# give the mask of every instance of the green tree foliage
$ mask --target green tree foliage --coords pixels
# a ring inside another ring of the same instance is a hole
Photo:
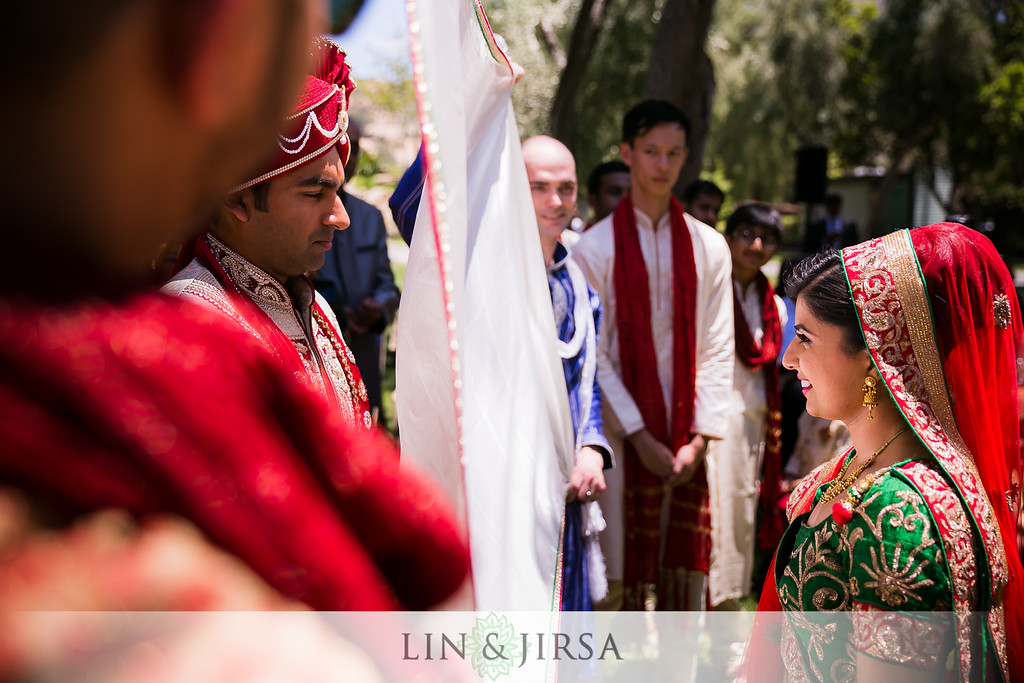
[[[964,178],[973,162],[966,143],[982,122],[978,94],[993,71],[993,39],[975,0],[903,0],[887,3],[887,9],[869,29],[869,43],[860,63],[851,62],[850,76],[860,76],[863,86],[860,103],[865,115],[852,118],[847,137],[838,141],[839,147],[852,157],[874,154],[885,170],[869,221],[870,234],[880,233],[886,226],[881,225],[882,206],[897,175],[916,163],[933,169],[938,165],[951,167],[954,175],[954,197],[962,195]],[[956,211],[956,205],[946,206],[948,212]]]
[[[732,181],[734,198],[776,201],[792,199],[795,149],[805,145],[831,145],[846,127],[851,107],[843,87],[849,60],[860,52],[865,25],[874,17],[873,7],[842,0],[719,0],[709,43],[719,85],[705,170],[726,176]]]
[[[1021,0],[890,0],[880,3],[845,0],[720,0],[710,42],[719,88],[706,168],[731,179],[736,197],[770,200],[788,199],[792,193],[793,151],[804,144],[822,144],[832,149],[831,170],[837,174],[860,165],[883,167],[868,231],[879,233],[886,194],[898,177],[913,165],[926,170],[947,167],[953,171],[954,193],[946,208],[949,213],[968,213],[980,221],[990,219],[1016,233],[1022,218],[1024,175],[1024,92],[1024,15]]]
[[[983,16],[993,38],[994,67],[991,76],[978,93],[976,109],[980,112],[980,118],[975,127],[965,132],[961,151],[963,184],[962,202],[966,210],[980,221],[992,221],[996,228],[993,238],[999,248],[1012,257],[1019,256],[1024,250],[1024,126],[1024,3],[1019,0],[982,0]]]
[[[642,97],[647,70],[647,62],[654,31],[660,16],[658,8],[664,0],[610,0],[607,16],[596,47],[589,56],[582,84],[576,95],[574,107],[574,123],[561,138],[576,156],[579,175],[582,183],[591,168],[602,161],[617,158],[622,118],[627,110]],[[507,40],[511,56],[524,66],[526,76],[513,90],[513,100],[521,133],[524,137],[537,134],[551,134],[550,117],[552,101],[564,63],[562,59],[579,11],[580,0],[496,0],[487,6],[492,27]]]
[[[576,125],[564,141],[576,155],[580,175],[583,179],[595,165],[603,161],[619,158],[618,146],[621,140],[621,122],[626,112],[642,98],[647,74],[647,63],[654,31],[660,18],[657,8],[661,3],[656,0],[634,0],[614,3],[610,11],[610,20],[588,65],[586,77],[577,97],[576,112]]]
[[[950,213],[969,213],[979,221],[992,220],[1006,233],[1016,234],[1024,220],[1024,0],[717,0],[707,47],[713,65],[716,91],[712,126],[704,160],[704,174],[721,180],[732,188],[730,199],[787,200],[792,199],[795,149],[814,143],[831,149],[830,172],[835,176],[860,165],[884,168],[867,231],[878,233],[888,190],[908,168],[951,168],[955,190],[946,208]],[[596,163],[616,156],[621,117],[644,93],[652,44],[666,0],[607,0],[603,5],[600,31],[573,99],[573,123],[559,135],[576,155],[581,179]],[[551,132],[549,114],[574,29],[589,3],[577,0],[496,0],[488,6],[495,29],[507,38],[512,55],[526,67],[527,78],[512,91],[523,135]]]
[[[525,76],[513,89],[512,97],[522,138],[549,132],[549,112],[562,67],[553,51],[554,47],[545,40],[555,40],[559,51],[567,38],[580,0],[491,0],[484,3],[493,31],[505,39],[510,56],[524,68]],[[545,37],[542,26],[555,34]]]

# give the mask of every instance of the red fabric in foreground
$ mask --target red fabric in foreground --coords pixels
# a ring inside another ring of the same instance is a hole
[[[282,368],[258,343],[216,312],[154,294],[142,294],[117,307],[99,300],[62,309],[5,301],[0,328],[0,479],[44,500],[59,502],[75,512],[121,507],[140,517],[153,512],[171,512],[191,520],[213,541],[239,557],[282,593],[322,610],[424,609],[444,599],[460,585],[469,568],[468,552],[446,504],[430,485],[399,469],[393,445],[369,431],[351,428],[297,377]]]
[[[647,267],[641,251],[632,201],[628,195],[619,204],[613,216],[615,251],[613,278],[617,302],[616,311],[622,380],[637,404],[647,429],[673,452],[690,442],[695,392],[696,332],[695,328],[697,279],[693,247],[681,205],[673,197],[670,204],[673,278],[673,377],[671,415],[667,414],[660,382],[651,323],[651,309]],[[658,511],[661,507],[663,481],[644,467],[627,440],[623,460],[625,487],[625,547],[624,584],[631,591],[639,582],[658,583],[660,527]],[[708,493],[705,467],[701,465],[690,482],[675,487],[663,562],[664,568],[708,571],[710,548]],[[659,599],[659,608],[669,608],[671,602]],[[669,591],[662,585],[659,595],[667,596]]]

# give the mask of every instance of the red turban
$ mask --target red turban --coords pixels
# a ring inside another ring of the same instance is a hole
[[[349,121],[348,112],[349,98],[356,85],[350,77],[351,66],[345,61],[345,52],[334,42],[324,37],[316,37],[312,47],[315,68],[306,77],[303,91],[291,114],[286,118],[277,137],[278,152],[257,176],[233,188],[232,193],[266,182],[289,172],[326,154],[336,145],[343,163],[347,162],[350,148],[347,132]]]

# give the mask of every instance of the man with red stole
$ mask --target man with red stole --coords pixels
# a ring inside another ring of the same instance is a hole
[[[727,432],[723,439],[715,443],[708,460],[713,516],[713,557],[709,582],[711,607],[730,610],[739,609],[737,599],[751,592],[755,539],[758,547],[773,549],[784,529],[784,519],[777,505],[781,475],[781,404],[778,386],[778,358],[781,353],[782,327],[786,319],[785,307],[761,269],[777,251],[781,242],[781,216],[770,207],[762,204],[745,204],[733,211],[726,222],[725,237],[731,250],[734,299],[736,358]],[[759,481],[763,469],[765,477],[759,498]]]
[[[161,244],[183,241],[226,193],[263,164],[310,61],[310,40],[319,27],[321,3],[308,0],[182,3],[177,0],[57,2],[44,5],[25,3],[11,9],[8,20],[19,29],[0,48],[12,70],[6,95],[20,106],[5,107],[0,117],[10,135],[0,190],[10,227],[0,262],[0,485],[28,502],[37,535],[62,531],[83,515],[115,508],[143,521],[169,514],[185,519],[208,540],[238,558],[280,594],[321,610],[423,609],[441,602],[461,585],[469,568],[463,535],[437,491],[410,472],[399,472],[393,446],[363,428],[354,428],[301,378],[220,313],[151,291],[151,260]],[[106,592],[87,601],[88,609],[162,609],[165,603],[114,603]],[[5,535],[3,562],[19,555],[19,540]],[[69,594],[50,590],[46,609],[61,609]],[[48,272],[41,278],[37,256],[45,255]]]
[[[162,290],[167,293],[204,303],[227,315],[260,340],[267,349],[307,379],[327,400],[338,407],[350,424],[372,426],[366,391],[352,354],[343,339],[335,314],[305,274],[321,267],[333,241],[334,230],[348,228],[349,218],[337,192],[344,182],[344,165],[350,153],[348,105],[354,86],[344,52],[332,41],[320,37],[314,44],[315,70],[305,80],[304,90],[278,137],[278,154],[257,176],[235,187],[223,201],[214,223],[187,253],[196,255]]]
[[[610,470],[606,497],[609,530],[602,537],[610,581],[621,579],[625,609],[643,609],[656,600],[657,610],[703,610],[711,544],[707,478],[704,463],[708,440],[724,437],[734,358],[733,305],[730,252],[721,234],[688,216],[671,193],[687,154],[688,119],[677,107],[665,101],[646,101],[633,108],[624,118],[621,157],[631,169],[631,190],[613,213],[585,233],[574,255],[605,305],[598,354],[600,388],[605,398],[605,425],[614,451],[622,453],[622,478]]]
[[[709,576],[709,604],[716,611],[738,611],[738,599],[751,592],[756,549],[774,548],[786,525],[778,505],[781,474],[781,403],[777,370],[787,310],[762,270],[781,244],[782,226],[780,214],[765,204],[746,204],[736,208],[726,221],[725,236],[732,255],[736,354],[726,436],[714,443],[707,457],[712,519],[712,555]],[[739,663],[746,632],[720,629],[711,640],[712,661],[722,679]],[[732,626],[727,619],[721,623]]]

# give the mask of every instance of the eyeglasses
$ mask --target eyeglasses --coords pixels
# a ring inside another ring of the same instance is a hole
[[[765,249],[777,249],[780,245],[780,241],[778,236],[772,232],[758,232],[746,227],[740,227],[733,234],[734,238],[747,245],[752,244],[755,240],[760,239],[762,244]]]

